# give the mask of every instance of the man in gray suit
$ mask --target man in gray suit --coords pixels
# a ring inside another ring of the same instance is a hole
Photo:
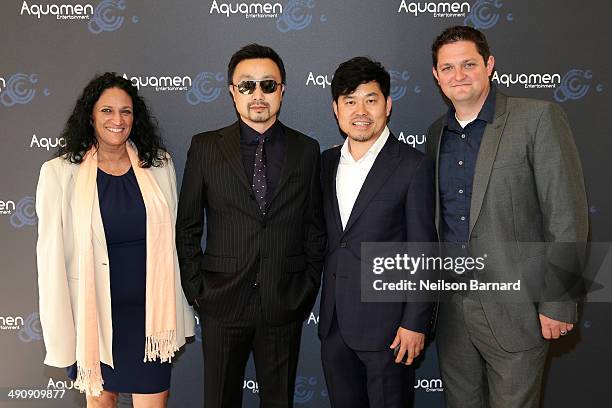
[[[495,62],[483,33],[469,27],[459,26],[447,29],[437,37],[432,47],[433,73],[442,91],[452,104],[448,112],[431,125],[428,131],[428,153],[436,159],[437,221],[440,240],[471,250],[478,248],[497,248],[496,259],[491,261],[481,278],[497,279],[504,274],[515,273],[525,277],[529,273],[544,282],[554,280],[550,275],[551,251],[530,243],[586,243],[588,231],[588,218],[585,189],[579,157],[566,116],[558,105],[544,101],[506,96],[491,86],[490,79]],[[494,292],[470,291],[454,295],[441,304],[437,339],[447,407],[535,407],[539,405],[541,382],[549,341],[568,334],[577,320],[577,305],[573,300],[504,302]]]

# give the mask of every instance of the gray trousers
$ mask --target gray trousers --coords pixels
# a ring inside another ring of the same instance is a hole
[[[527,408],[539,406],[542,377],[549,343],[525,351],[509,352],[501,348],[493,335],[480,302],[474,296],[466,297],[456,294],[449,302],[441,304],[437,337],[438,352],[447,408],[479,408],[483,407],[500,408]]]

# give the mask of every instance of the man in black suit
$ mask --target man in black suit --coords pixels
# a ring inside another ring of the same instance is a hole
[[[328,238],[320,312],[319,333],[322,344],[322,362],[332,407],[343,408],[373,407],[404,408],[411,404],[413,374],[412,363],[422,350],[431,315],[431,303],[391,302],[367,303],[361,301],[361,283],[360,262],[362,242],[436,242],[435,218],[434,164],[426,155],[399,141],[390,133],[386,125],[391,111],[390,76],[380,64],[363,57],[358,57],[341,64],[334,74],[332,85],[333,107],[341,131],[347,135],[344,144],[325,151],[322,158],[323,202]],[[398,345],[400,350],[395,358],[393,351]],[[401,364],[406,353],[407,361]]]
[[[183,287],[188,300],[194,305],[201,318],[204,361],[204,407],[240,407],[242,403],[243,377],[249,354],[253,352],[262,407],[292,407],[302,324],[313,305],[319,288],[325,245],[325,237],[320,186],[320,148],[316,141],[284,125],[277,120],[285,85],[284,65],[278,54],[269,47],[253,44],[242,48],[232,56],[228,66],[228,84],[240,120],[227,127],[195,135],[189,149],[179,200],[176,237]],[[206,219],[206,250],[202,252],[201,243]]]

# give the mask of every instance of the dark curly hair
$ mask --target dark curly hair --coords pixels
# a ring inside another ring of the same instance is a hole
[[[151,114],[144,101],[130,81],[118,75],[114,72],[106,72],[90,81],[77,101],[61,135],[65,140],[65,146],[59,148],[57,155],[63,157],[69,162],[77,164],[81,163],[85,154],[92,145],[97,147],[98,143],[91,122],[93,107],[105,90],[111,88],[118,88],[126,92],[132,98],[134,120],[129,138],[135,145],[137,149],[141,167],[162,167],[166,159],[166,149],[161,138],[156,120]]]

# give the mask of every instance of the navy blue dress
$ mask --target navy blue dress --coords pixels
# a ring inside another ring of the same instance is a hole
[[[99,201],[109,258],[111,302],[113,334],[113,350],[114,370],[108,365],[101,363],[102,376],[104,380],[103,388],[108,391],[144,394],[161,392],[168,389],[170,384],[171,364],[157,361],[144,363],[145,337],[146,260],[146,210],[133,169],[131,167],[126,174],[119,176],[109,175],[98,168],[97,181]],[[69,377],[76,379],[76,364],[69,368]]]

